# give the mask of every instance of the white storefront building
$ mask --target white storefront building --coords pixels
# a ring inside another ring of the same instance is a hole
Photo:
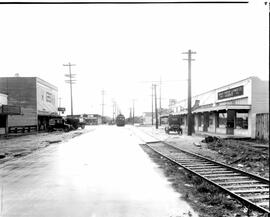
[[[256,114],[263,113],[269,113],[269,82],[261,80],[256,77],[251,77],[210,91],[192,97],[192,112],[193,132],[198,133],[205,132],[217,134],[232,135],[243,137],[255,137],[256,119]],[[187,132],[187,99],[175,102],[170,108],[173,111],[172,115],[180,115],[182,127]]]

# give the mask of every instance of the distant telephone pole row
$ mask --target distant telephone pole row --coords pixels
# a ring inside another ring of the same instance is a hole
[[[71,67],[74,66],[75,66],[75,64],[71,64],[70,62],[67,64],[63,64],[63,66],[68,66],[69,68],[69,74],[65,74],[65,77],[68,77],[68,80],[65,80],[65,82],[70,84],[70,89],[71,105],[71,116],[73,116],[73,103],[72,88],[72,84],[75,84],[76,79],[75,81],[74,79],[76,75],[77,74],[72,74],[71,71]]]
[[[156,129],[158,129],[158,114],[157,103],[157,99],[156,86],[158,85],[154,84],[154,88],[155,102],[155,116],[156,122],[155,126],[156,124]]]
[[[190,50],[187,51],[189,52],[184,52],[181,54],[188,54],[188,59],[184,59],[182,60],[187,60],[188,62],[188,110],[187,119],[188,131],[188,135],[192,135],[192,126],[193,124],[192,125],[193,120],[192,122],[191,105],[191,61],[193,61],[196,59],[192,59],[191,55],[194,54],[196,54],[197,53]]]
[[[135,122],[134,116],[135,112],[135,108],[134,105],[135,99],[131,100],[133,101],[133,115],[132,113],[133,119],[133,126]]]
[[[102,96],[102,105],[101,103],[102,107],[102,125],[104,121],[104,104],[105,106],[104,101],[104,95],[105,93],[104,88],[101,92]]]

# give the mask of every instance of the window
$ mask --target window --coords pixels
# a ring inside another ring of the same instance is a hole
[[[218,113],[218,127],[225,128],[227,123],[227,113],[223,112],[225,113]]]
[[[201,114],[199,114],[198,117],[198,126],[200,127],[202,123],[201,118]]]
[[[214,114],[210,114],[209,117],[209,126],[213,125],[214,123]]]
[[[204,125],[204,116],[205,115],[201,114],[201,125]]]
[[[236,129],[248,129],[248,113],[246,112],[236,112]]]

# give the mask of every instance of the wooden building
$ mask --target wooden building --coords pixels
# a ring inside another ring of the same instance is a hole
[[[269,81],[263,81],[256,77],[250,77],[248,78],[198,95],[192,97],[192,112],[193,132],[198,133],[208,133],[220,135],[227,135],[241,137],[248,137],[255,138],[256,132],[256,115],[260,113],[269,113]],[[184,131],[187,131],[187,98],[171,105],[171,109],[173,110],[173,115],[179,115],[181,118],[181,124]]]
[[[7,95],[8,99],[8,106],[19,106],[21,109],[21,115],[8,116],[8,131],[12,132],[23,131],[21,132],[36,130],[45,130],[47,127],[50,118],[53,117],[58,116],[57,111],[57,106],[58,92],[57,87],[39,78],[35,77],[0,77],[0,92]]]

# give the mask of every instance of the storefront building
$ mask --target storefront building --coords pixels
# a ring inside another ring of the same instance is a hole
[[[0,93],[4,94],[8,96],[8,100],[9,110],[14,107],[19,105],[20,111],[20,115],[9,115],[7,121],[8,129],[8,133],[16,132],[18,131],[22,132],[26,132],[44,130],[47,128],[50,118],[58,116],[58,108],[57,104],[58,96],[58,92],[57,87],[39,78],[35,77],[20,77],[0,77]]]
[[[198,133],[211,133],[219,135],[232,135],[242,137],[248,137],[255,138],[256,124],[256,114],[263,113],[269,113],[269,86],[268,81],[263,81],[256,77],[250,77],[248,78],[210,91],[205,93],[192,97],[192,112],[193,132]],[[187,131],[187,99],[175,103],[170,107],[173,111],[172,115],[180,115],[181,119],[181,124],[184,131]]]
[[[3,135],[8,135],[8,121],[9,117],[16,115],[20,115],[21,113],[21,109],[19,106],[13,105],[8,105],[8,95],[0,93],[0,137]]]

